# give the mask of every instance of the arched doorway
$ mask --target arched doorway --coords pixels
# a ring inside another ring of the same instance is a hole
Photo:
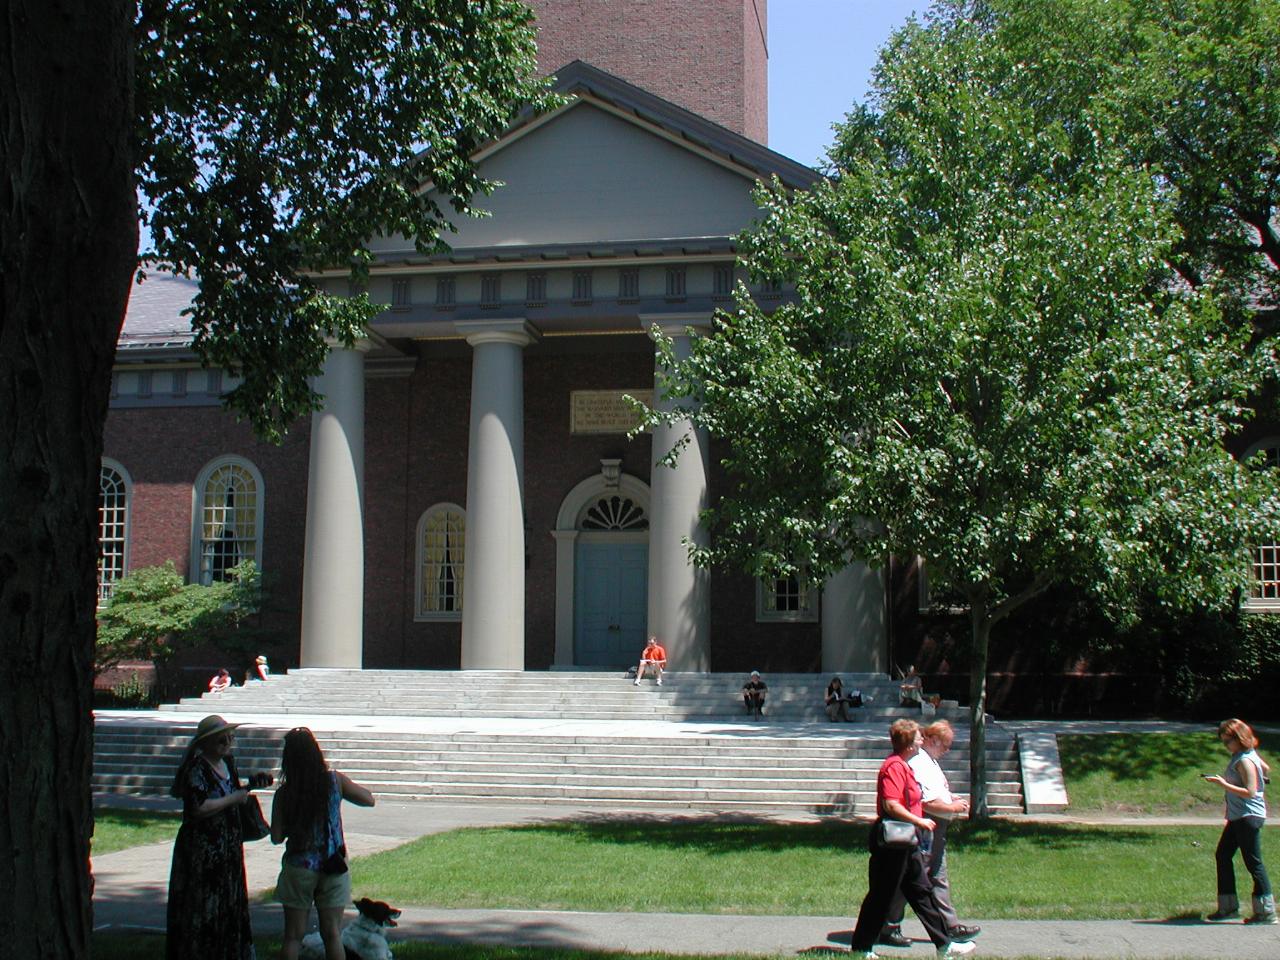
[[[641,480],[607,470],[578,484],[563,501],[554,533],[557,543],[556,667],[621,667],[632,661],[642,647],[647,626],[649,489]]]

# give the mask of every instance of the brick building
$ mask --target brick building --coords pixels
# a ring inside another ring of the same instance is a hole
[[[699,435],[675,468],[655,465],[677,434],[626,436],[634,418],[624,396],[653,397],[655,326],[684,344],[746,277],[735,266],[735,238],[757,214],[750,193],[756,180],[775,176],[798,189],[813,184],[816,173],[765,148],[767,39],[764,0],[593,2],[539,0],[541,65],[571,99],[549,115],[524,117],[475,156],[483,175],[507,184],[484,202],[492,216],[460,223],[448,254],[423,258],[403,236],[378,239],[369,294],[387,307],[355,350],[333,350],[319,387],[327,406],[277,447],[260,443],[218,405],[234,381],[222,371],[199,368],[181,312],[194,292],[190,281],[154,276],[135,289],[120,342],[103,466],[103,594],[126,569],[173,560],[191,580],[210,580],[242,558],[253,557],[272,579],[276,622],[286,638],[272,660],[283,665],[534,669],[617,666],[633,662],[647,632],[663,636],[677,670],[886,670],[884,579],[858,565],[815,592],[791,580],[759,583],[739,574],[693,570],[683,538],[700,536],[696,518],[719,482],[715,439]],[[337,271],[320,281],[332,293],[345,293],[347,279]],[[786,296],[779,290],[756,290],[766,303]]]

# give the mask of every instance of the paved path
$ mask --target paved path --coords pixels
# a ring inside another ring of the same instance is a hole
[[[805,952],[848,952],[852,917],[709,916],[682,914],[614,914],[561,911],[407,909],[393,939],[420,939],[441,943],[471,943],[706,954],[794,955]],[[984,927],[976,957],[1129,958],[1218,958],[1233,960],[1280,960],[1280,927],[1216,926],[1196,921],[978,921]],[[357,856],[397,846],[418,836],[468,826],[540,822],[599,814],[599,810],[422,802],[381,803],[374,809],[343,808],[349,849]],[[138,847],[95,858],[95,922],[99,929],[163,930],[171,843]],[[260,841],[245,847],[250,890],[256,895],[275,884],[280,849]],[[935,955],[921,928],[910,919],[905,930],[918,941],[910,950],[881,948],[884,958],[923,958]],[[279,937],[282,921],[279,908],[267,902],[254,906],[254,929],[261,934]],[[175,810],[176,801],[154,798],[102,797],[102,802],[120,806]]]

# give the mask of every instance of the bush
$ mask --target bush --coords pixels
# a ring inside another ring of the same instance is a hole
[[[136,570],[116,583],[111,600],[99,614],[96,651],[96,669],[101,671],[127,660],[167,661],[177,650],[207,644],[245,652],[262,644],[264,632],[251,624],[266,599],[259,572],[253,561],[244,561],[228,571],[228,579],[207,586],[185,583],[172,562]]]

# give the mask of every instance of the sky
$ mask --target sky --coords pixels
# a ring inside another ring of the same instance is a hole
[[[769,146],[779,153],[811,166],[817,163],[832,140],[831,125],[843,118],[853,104],[864,99],[879,49],[893,30],[902,25],[913,12],[920,18],[928,8],[927,0],[768,0],[769,88]]]

